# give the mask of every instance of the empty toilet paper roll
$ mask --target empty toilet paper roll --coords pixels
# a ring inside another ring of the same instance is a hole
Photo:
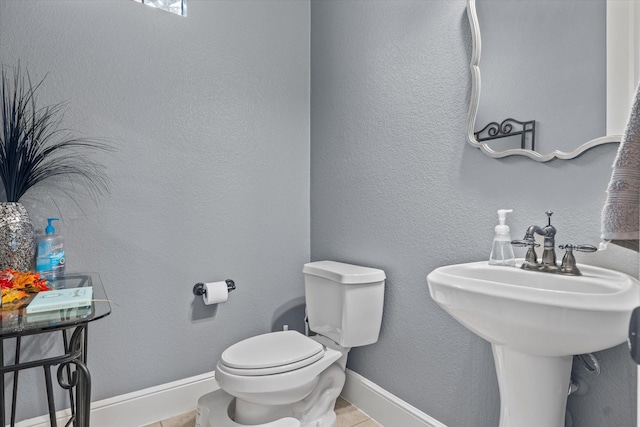
[[[212,282],[204,283],[203,286],[205,292],[202,296],[205,304],[208,305],[226,302],[228,298],[228,284],[224,281],[220,281],[216,282]]]

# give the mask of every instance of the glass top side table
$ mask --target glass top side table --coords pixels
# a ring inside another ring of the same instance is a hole
[[[91,306],[47,311],[27,314],[26,308],[33,296],[23,304],[17,305],[9,304],[0,308],[0,411],[0,426],[7,425],[5,414],[5,387],[4,374],[14,372],[10,426],[15,426],[16,405],[19,371],[39,367],[44,368],[50,423],[52,427],[57,427],[51,368],[57,366],[57,383],[64,389],[68,390],[71,409],[71,417],[69,421],[76,427],[89,427],[91,389],[91,377],[86,364],[88,329],[88,323],[109,316],[111,309],[101,279],[97,273],[70,273],[48,284],[55,289],[75,288],[93,286],[93,297]],[[62,331],[64,353],[60,355],[22,362],[20,360],[21,337],[29,335],[46,333]],[[13,364],[5,364],[4,349],[5,340],[15,338],[15,355]]]

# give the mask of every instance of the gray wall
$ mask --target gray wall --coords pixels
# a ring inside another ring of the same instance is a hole
[[[546,210],[552,208],[560,242],[599,243],[600,214],[617,146],[613,145],[593,149],[575,160],[538,163],[526,158],[491,159],[465,142],[466,118],[470,89],[469,65],[471,41],[464,1],[343,2],[312,0],[311,157],[311,259],[329,258],[383,268],[388,276],[382,332],[378,344],[352,350],[349,367],[451,427],[495,427],[498,423],[499,398],[490,346],[447,315],[429,297],[425,276],[439,265],[488,259],[498,208],[514,208],[509,222],[516,237],[530,225],[544,223]],[[576,370],[590,386],[588,394],[569,398],[576,427],[632,426],[635,419],[635,368],[624,345],[597,354],[604,370],[598,378],[589,375],[577,365]],[[579,256],[579,260],[638,274],[638,254],[619,248],[611,248],[606,252]]]
[[[36,78],[49,73],[40,98],[44,103],[70,101],[66,124],[88,135],[108,138],[117,150],[100,158],[112,179],[112,193],[95,204],[79,194],[74,201],[52,191],[52,185],[27,194],[23,201],[40,227],[47,216],[60,216],[59,231],[65,236],[70,270],[99,271],[112,302],[113,314],[91,326],[89,360],[94,382],[94,401],[211,371],[224,348],[242,338],[268,331],[303,295],[302,265],[309,260],[309,6],[307,1],[189,1],[189,16],[185,18],[129,1],[1,1],[0,6],[0,62],[11,66],[19,62]],[[42,373],[38,370],[21,378],[20,419],[45,413]],[[206,307],[191,294],[195,282],[233,278],[238,287],[224,306]],[[54,340],[29,344],[27,350],[35,354],[54,345]]]

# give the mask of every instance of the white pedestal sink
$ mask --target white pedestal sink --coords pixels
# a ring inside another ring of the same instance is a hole
[[[626,342],[631,313],[635,307],[640,306],[640,285],[636,279],[623,273],[597,267],[578,265],[584,275],[572,276],[523,270],[515,267],[489,265],[487,261],[439,267],[427,276],[431,297],[448,313],[466,327],[492,344],[501,400],[500,427],[563,427],[572,363],[572,356],[606,349]]]

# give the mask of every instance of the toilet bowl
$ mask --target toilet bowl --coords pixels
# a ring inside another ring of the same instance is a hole
[[[308,396],[317,385],[321,373],[348,353],[348,349],[341,348],[323,336],[307,337],[294,330],[275,332],[256,336],[237,343],[226,349],[216,367],[215,377],[221,388],[230,394],[245,402],[268,405],[287,405],[301,400]]]
[[[215,368],[215,377],[221,389],[201,397],[198,408],[198,427],[225,427],[248,426],[277,427],[336,427],[335,401],[344,387],[347,356],[351,347],[371,344],[377,341],[381,322],[385,275],[382,270],[328,261],[304,264],[305,292],[310,330],[318,334],[309,337],[293,330],[267,333],[242,340],[225,350]]]
[[[300,420],[300,426],[329,427],[335,425],[334,404],[344,385],[345,377],[344,372],[348,350],[321,336],[307,337],[296,331],[281,331],[261,335],[244,340],[232,346],[224,352],[216,367],[215,376],[222,390],[235,398],[233,411],[227,411],[228,416],[241,425],[262,425],[282,418],[291,417]]]

